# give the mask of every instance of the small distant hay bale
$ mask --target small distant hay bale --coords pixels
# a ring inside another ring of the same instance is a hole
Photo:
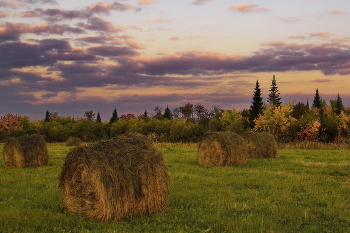
[[[271,133],[267,132],[246,132],[242,134],[242,136],[246,142],[248,150],[248,157],[251,158],[276,158],[277,156],[277,143],[275,139]]]
[[[48,162],[49,155],[46,143],[43,136],[39,135],[28,135],[17,138],[12,138],[8,139],[4,146],[3,151],[4,166],[7,167],[20,168],[24,167],[37,166],[47,166]]]
[[[91,218],[96,220],[107,221],[117,221],[134,216],[143,215],[147,215],[168,209],[169,200],[169,185],[170,181],[162,153],[157,149],[147,137],[139,134],[128,134],[106,141],[99,142],[85,146],[75,147],[67,154],[60,177],[60,186],[63,192],[64,204],[68,211],[74,214]]]
[[[247,159],[247,150],[244,139],[241,136],[234,132],[212,132],[205,134],[199,145],[197,158],[199,164],[203,165],[222,166],[229,166],[242,164],[246,163]]]
[[[69,137],[66,142],[66,146],[80,146],[82,144],[82,140],[80,138],[76,137]]]

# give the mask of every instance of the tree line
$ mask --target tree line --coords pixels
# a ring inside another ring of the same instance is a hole
[[[339,94],[334,100],[330,100],[328,104],[321,96],[317,88],[312,104],[293,101],[283,104],[280,97],[275,76],[273,76],[266,104],[263,100],[259,82],[256,83],[250,108],[239,111],[234,109],[226,110],[218,106],[207,109],[201,104],[194,105],[189,103],[171,110],[167,105],[164,110],[157,105],[151,113],[145,110],[143,114],[136,116],[130,113],[119,116],[115,107],[109,120],[102,121],[99,111],[97,115],[93,110],[85,111],[84,117],[79,118],[59,116],[57,112],[46,111],[43,119],[38,121],[32,121],[27,117],[8,113],[0,117],[0,141],[4,142],[9,137],[15,137],[27,134],[39,134],[44,135],[47,142],[64,142],[70,137],[77,137],[86,142],[90,142],[107,139],[128,132],[136,132],[146,135],[156,142],[197,142],[207,131],[234,131],[240,134],[246,131],[267,131],[273,134],[279,142],[309,141],[330,142],[350,142],[350,108],[343,105],[342,100]]]

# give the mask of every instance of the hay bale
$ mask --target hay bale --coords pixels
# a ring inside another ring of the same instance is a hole
[[[82,140],[80,138],[76,137],[70,137],[72,136],[68,137],[67,141],[66,142],[66,146],[80,146],[82,144]]]
[[[49,156],[47,146],[43,136],[39,135],[28,135],[17,138],[12,138],[8,139],[4,146],[3,151],[4,167],[13,167],[15,168],[20,167],[41,166],[45,166],[48,164],[48,160]]]
[[[109,221],[116,221],[138,215],[149,215],[153,213],[167,209],[169,201],[169,178],[163,156],[161,152],[153,146],[152,142],[145,136],[138,134],[126,134],[107,141],[99,142],[85,146],[75,147],[67,154],[60,177],[60,186],[63,192],[65,206],[69,212],[82,216],[89,217],[96,220]]]
[[[265,132],[246,132],[242,134],[242,136],[246,142],[248,151],[248,157],[251,158],[276,158],[277,156],[277,143],[274,137],[271,133]]]
[[[246,146],[244,140],[241,136],[236,133],[232,132],[212,132],[205,134],[199,145],[197,158],[199,164],[203,165],[230,166],[235,165],[242,164],[246,163],[247,157],[247,153]]]

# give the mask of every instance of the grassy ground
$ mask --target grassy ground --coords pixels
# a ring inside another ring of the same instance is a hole
[[[16,169],[4,168],[2,160],[0,162],[0,232],[139,232],[276,232],[350,232],[350,150],[278,150],[278,159],[248,160],[247,164],[236,167],[211,167],[201,166],[196,163],[196,148],[160,147],[165,157],[171,179],[171,200],[169,210],[149,217],[142,216],[115,223],[103,223],[71,215],[63,208],[61,192],[58,188],[58,178],[64,158],[70,148],[60,145],[49,145],[50,160],[49,165],[45,167]],[[4,146],[0,145],[1,154]]]

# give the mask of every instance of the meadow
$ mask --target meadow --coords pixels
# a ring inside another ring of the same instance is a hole
[[[140,216],[118,222],[99,222],[72,215],[65,210],[62,203],[62,195],[58,187],[58,179],[65,156],[71,147],[57,144],[48,144],[50,158],[48,166],[32,168],[4,168],[2,158],[0,164],[0,232],[120,232],[260,232],[350,232],[350,150],[325,150],[279,149],[277,159],[250,159],[246,164],[232,167],[211,167],[198,165],[196,160],[197,148],[193,145],[189,147],[167,144],[157,146],[163,152],[171,179],[171,188],[170,205],[168,210],[151,216]],[[0,145],[1,154],[4,145]]]

